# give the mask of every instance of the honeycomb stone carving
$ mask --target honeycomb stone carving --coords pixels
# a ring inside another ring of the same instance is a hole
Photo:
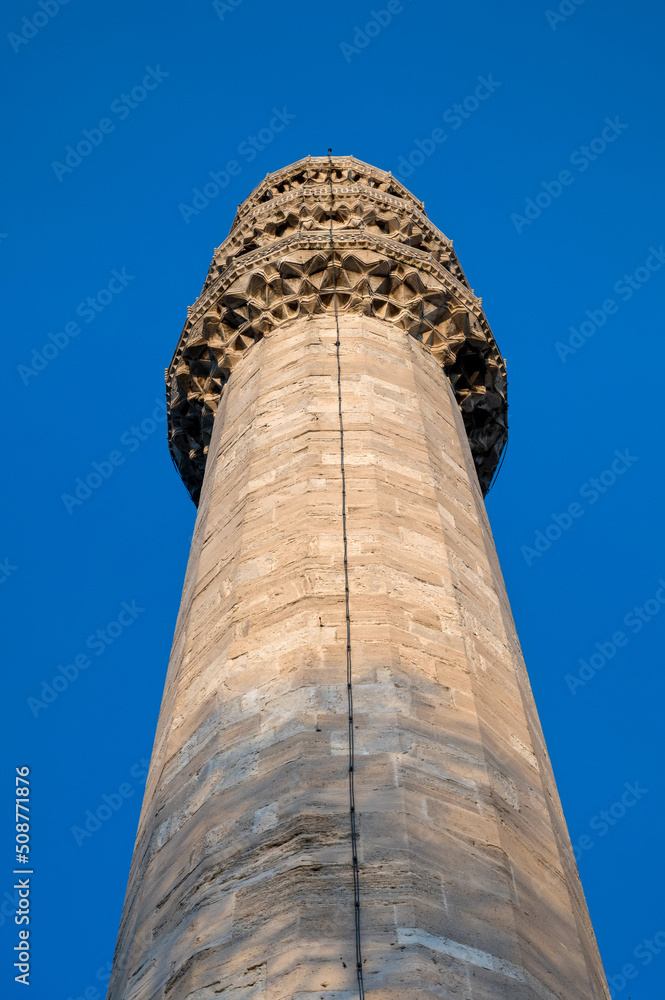
[[[169,446],[175,463],[194,502],[198,503],[215,414],[226,382],[245,351],[286,323],[334,310],[335,287],[339,311],[367,315],[390,322],[420,342],[444,368],[451,381],[463,417],[481,488],[487,492],[507,438],[506,368],[477,297],[469,287],[449,240],[428,221],[423,206],[392,176],[349,157],[310,157],[266,177],[239,208],[229,236],[216,250],[200,297],[190,309],[175,354],[166,372]]]

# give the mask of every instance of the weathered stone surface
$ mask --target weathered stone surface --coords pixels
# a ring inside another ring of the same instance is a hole
[[[191,309],[167,376],[170,450],[199,508],[108,994],[109,1000],[350,1000],[358,995],[348,780],[349,767],[344,550],[338,360],[344,425],[349,598],[353,677],[356,796],[364,985],[374,1000],[608,1000],[609,996],[482,502],[506,438],[505,364],[448,240],[426,220],[422,205],[391,176],[350,158],[309,158],[266,178],[239,209],[230,236],[216,252],[201,297]]]
[[[280,325],[243,354],[224,385],[210,443],[198,515],[120,931],[108,1000],[351,1000],[357,996],[349,823],[345,621],[335,317],[317,314]],[[440,362],[401,327],[380,318],[340,314],[340,358],[345,443],[364,988],[374,1000],[606,1000],[609,996],[510,612],[458,402]]]
[[[173,458],[194,500],[198,502],[216,409],[229,375],[246,350],[287,322],[332,311],[353,312],[387,320],[420,341],[446,369],[460,406],[481,486],[487,491],[507,437],[506,369],[478,299],[470,288],[449,240],[428,221],[422,205],[392,176],[350,157],[309,157],[267,177],[241,205],[227,240],[216,250],[201,296],[192,306],[166,377],[169,406],[169,441]]]

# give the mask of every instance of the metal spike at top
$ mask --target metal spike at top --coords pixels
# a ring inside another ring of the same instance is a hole
[[[344,276],[345,290],[339,309],[386,319],[422,343],[446,370],[459,403],[482,489],[488,489],[507,437],[506,368],[478,299],[469,285],[449,239],[425,216],[424,206],[394,175],[349,156],[333,157],[331,148],[327,156],[309,156],[265,176],[239,207],[228,237],[216,250],[201,295],[191,307],[167,374],[168,432],[172,456],[193,499],[198,502],[214,416],[227,379],[247,349],[285,323],[333,309],[331,227],[334,234],[335,272]]]

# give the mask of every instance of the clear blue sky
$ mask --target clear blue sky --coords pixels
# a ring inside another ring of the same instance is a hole
[[[33,768],[33,1000],[95,999],[113,953],[143,788],[143,761],[150,753],[196,511],[169,459],[162,416],[163,377],[189,306],[200,292],[214,247],[226,236],[237,205],[267,172],[329,147],[402,174],[431,217],[454,243],[508,362],[511,443],[487,506],[607,975],[632,965],[631,980],[613,979],[619,1000],[663,1000],[665,928],[662,829],[665,806],[663,767],[665,560],[662,542],[663,414],[659,358],[665,280],[662,112],[663,10],[654,0],[562,2],[563,15],[547,17],[547,3],[391,1],[391,22],[363,28],[386,3],[270,4],[256,0],[198,4],[8,0],[2,10],[3,160],[0,254],[7,292],[4,311],[4,479],[0,547],[3,670],[1,895],[11,889],[14,767]],[[9,997],[23,995],[10,967],[17,930],[0,907],[0,992]],[[197,215],[181,208],[232,159],[241,167]],[[62,499],[97,464],[107,475],[90,496],[68,510]],[[63,666],[73,676],[86,655],[89,661],[46,708],[33,705]],[[85,840],[71,831],[106,803],[109,817]],[[281,132],[270,130],[276,108],[285,119]]]

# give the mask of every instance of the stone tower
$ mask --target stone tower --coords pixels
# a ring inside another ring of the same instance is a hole
[[[349,157],[310,157],[265,178],[239,209],[229,236],[216,251],[201,295],[191,308],[166,378],[171,452],[198,513],[123,913],[108,1000],[426,1000],[607,1000],[609,994],[503,584],[483,501],[507,437],[505,366],[481,308],[447,238],[428,221],[423,206],[392,176]]]

